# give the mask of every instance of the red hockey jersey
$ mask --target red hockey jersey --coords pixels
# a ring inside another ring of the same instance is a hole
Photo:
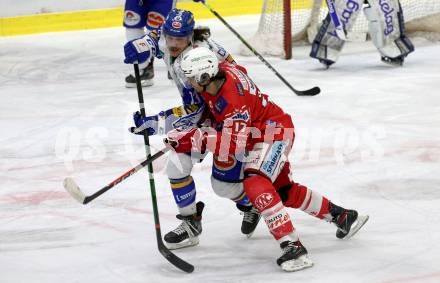
[[[263,141],[271,143],[275,140],[279,140],[290,139],[293,143],[293,124],[290,115],[286,113],[277,105],[270,101],[266,94],[262,94],[258,88],[248,76],[244,67],[224,62],[219,65],[219,71],[225,74],[225,81],[216,95],[214,96],[206,92],[202,92],[202,96],[212,115],[217,123],[223,123],[223,128],[221,132],[216,133],[215,151],[212,139],[209,149],[218,155],[221,150],[224,154],[226,146],[229,153],[234,153],[237,147],[249,149],[251,145]]]

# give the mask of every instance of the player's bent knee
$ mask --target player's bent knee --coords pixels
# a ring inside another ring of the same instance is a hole
[[[307,198],[308,195],[310,195],[310,191],[306,187],[301,185],[297,183],[292,183],[291,185],[285,186],[279,189],[278,193],[285,206],[295,208],[300,208],[304,203]]]
[[[218,180],[212,176],[211,177],[211,185],[215,194],[221,197],[230,199],[234,200],[238,198],[242,195],[244,191],[242,182],[238,183],[230,183]]]
[[[257,174],[255,175],[247,176],[243,182],[244,189],[249,199],[258,211],[262,212],[262,211],[275,205],[276,203],[281,202],[281,200],[274,187],[270,179]]]

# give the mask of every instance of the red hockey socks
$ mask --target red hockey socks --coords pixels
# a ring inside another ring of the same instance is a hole
[[[309,189],[306,187],[297,183],[292,183],[291,188],[281,188],[278,192],[282,199],[285,206],[294,208],[299,209],[307,213],[320,219],[324,219],[328,221],[332,221],[332,217],[329,211],[329,200],[318,193]]]
[[[282,202],[271,181],[268,179],[259,175],[254,175],[246,178],[243,183],[245,192],[256,209],[262,214],[269,229],[274,238],[280,242],[288,240],[293,241],[297,241],[298,237],[288,214]]]

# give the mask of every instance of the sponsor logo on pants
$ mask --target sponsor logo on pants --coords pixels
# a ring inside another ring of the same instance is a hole
[[[256,198],[255,203],[256,208],[260,211],[262,211],[273,202],[273,197],[271,193],[263,193]]]

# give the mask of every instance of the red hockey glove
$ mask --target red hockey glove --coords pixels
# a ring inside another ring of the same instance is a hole
[[[192,128],[194,129],[180,131],[176,130],[173,130],[169,132],[164,140],[165,145],[169,146],[178,153],[198,152],[203,153],[206,151],[206,144],[207,138],[206,133],[203,133],[199,128]]]

